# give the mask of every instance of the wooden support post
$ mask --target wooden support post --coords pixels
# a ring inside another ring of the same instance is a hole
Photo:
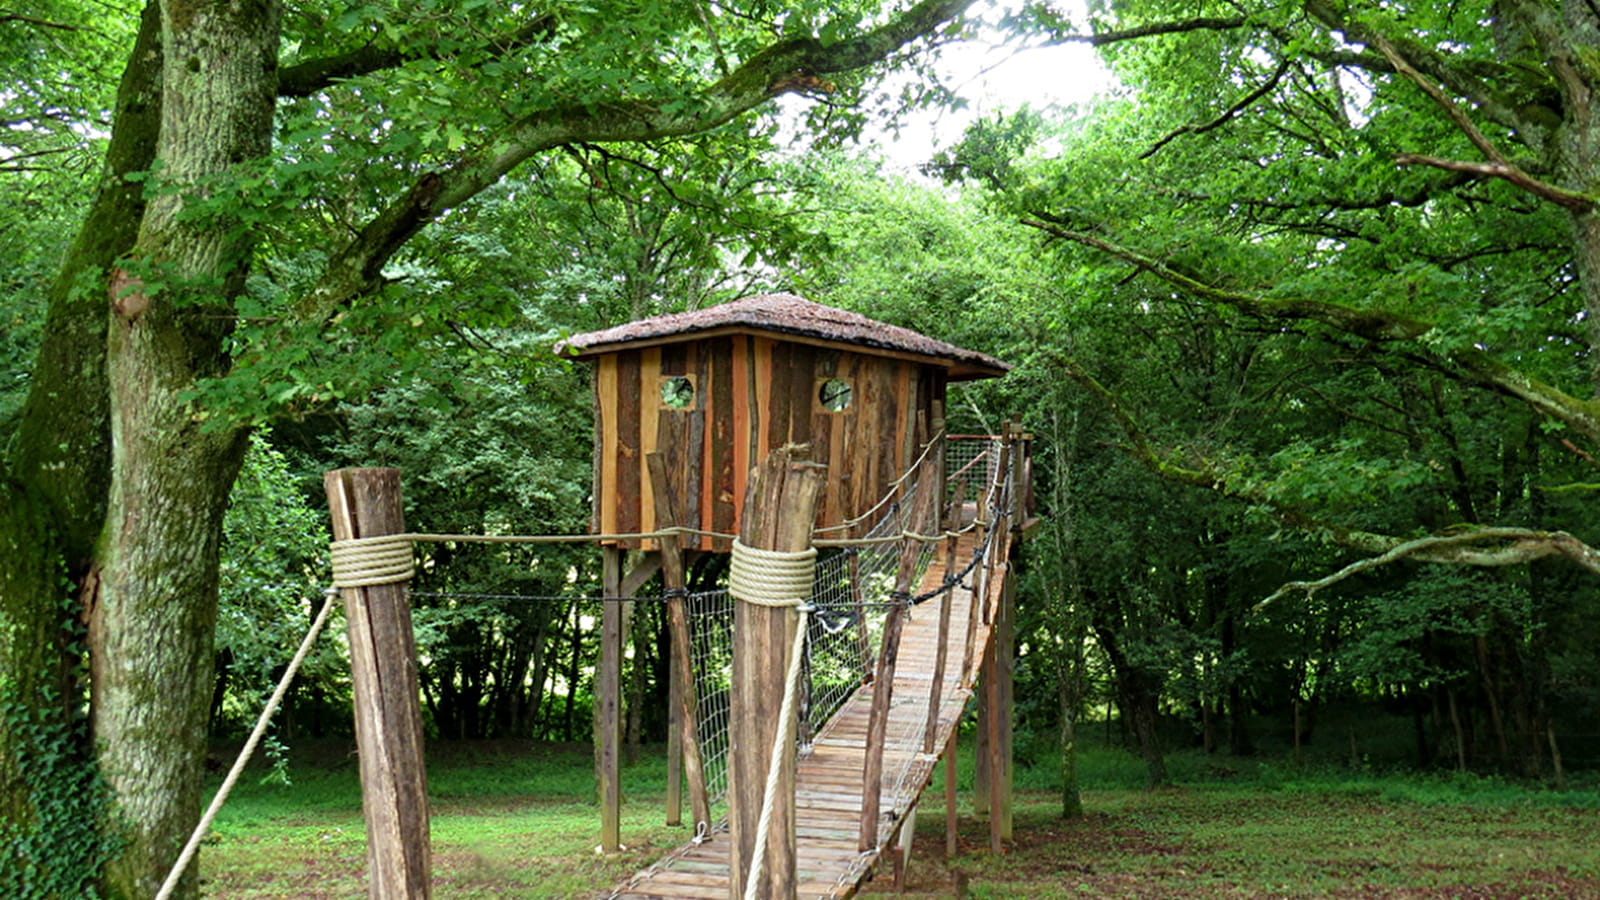
[[[952,732],[944,754],[946,832],[945,837],[946,860],[954,858],[958,851],[958,818],[957,765],[960,728],[955,728]]]
[[[1003,842],[1012,840],[1013,720],[1014,698],[1014,610],[1015,582],[1008,567],[1002,576],[1001,595],[997,606],[993,645],[995,649],[993,677],[995,705],[992,717],[992,739],[990,747],[992,762],[990,790],[991,812],[991,849],[999,853]]]
[[[729,792],[730,804],[730,898],[744,898],[748,878],[753,868],[757,831],[774,743],[782,724],[780,715],[791,648],[798,623],[797,610],[740,602],[736,596],[730,706]],[[803,447],[785,446],[773,451],[752,474],[746,495],[739,541],[748,547],[794,553],[809,548],[818,503],[826,486],[822,466],[803,459]],[[792,900],[796,892],[794,777],[796,754],[793,740],[778,749],[779,783],[754,896],[769,900]]]
[[[703,822],[709,833],[711,814],[697,729],[697,698],[691,665],[691,643],[685,601],[682,594],[686,581],[680,536],[673,534],[660,539],[660,554],[663,582],[667,595],[669,627],[671,638],[671,713],[678,729],[669,735],[669,740],[675,738],[689,787],[693,823],[697,830]],[[655,497],[658,528],[664,530],[678,525],[677,500],[669,480],[665,458],[658,452],[646,456]],[[669,771],[669,824],[677,824],[679,801],[673,800],[681,779]],[[674,760],[669,744],[669,763]]]
[[[369,897],[375,900],[425,900],[431,896],[431,852],[416,652],[406,582],[402,582],[341,590],[346,612],[364,812],[368,838]],[[355,468],[326,472],[325,483],[335,541],[404,533],[398,469]]]
[[[621,603],[624,550],[616,546],[603,546],[602,551],[602,612],[600,657],[595,679],[595,725],[596,783],[601,812],[601,850],[615,853],[620,847],[620,822],[621,666],[624,649],[626,611]]]
[[[684,718],[681,712],[684,688],[677,670],[677,659],[679,652],[675,638],[669,646],[668,673],[668,713],[666,757],[667,771],[665,823],[668,827],[682,825],[683,743],[681,729]],[[674,598],[681,603],[682,598]]]
[[[1010,841],[1013,837],[1014,711],[1016,590],[1014,558],[1021,543],[1024,523],[1024,506],[1028,491],[1026,476],[1027,443],[1021,421],[1013,421],[1009,435],[1012,450],[1010,455],[1011,483],[1007,528],[1005,577],[1002,583],[996,634],[1000,712],[999,721],[998,776],[995,793],[999,798],[999,834],[1002,841]]]
[[[942,695],[942,688],[946,669],[954,593],[954,585],[944,591],[940,599],[938,639],[934,671],[931,679],[929,708],[924,737],[923,753],[932,753],[936,742]],[[964,497],[966,481],[958,478],[946,519],[946,529],[951,535],[946,541],[944,570],[946,579],[954,578],[957,573],[957,533],[960,528],[960,512]]]
[[[994,666],[992,632],[989,639],[982,648],[982,656],[978,663],[978,680],[976,696],[975,762],[973,784],[973,815],[978,822],[989,822],[991,809],[991,755],[990,750],[994,701],[991,692]]]
[[[907,610],[904,604],[896,603],[890,607],[885,623],[873,687],[865,751],[862,809],[858,847],[864,852],[876,846],[881,800],[883,755],[899,645]],[[911,530],[917,530],[937,512],[938,495],[942,487],[942,478],[928,466],[919,475],[910,518]],[[915,539],[907,538],[902,546],[894,592],[901,597],[907,596],[911,588],[921,547]]]

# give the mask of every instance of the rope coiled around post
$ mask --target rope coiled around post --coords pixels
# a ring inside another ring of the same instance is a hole
[[[750,547],[736,539],[732,546],[729,591],[736,599],[771,608],[795,608],[799,615],[785,679],[784,697],[769,759],[769,765],[744,894],[745,900],[755,900],[766,850],[779,779],[783,749],[793,738],[801,658],[805,649],[809,605],[815,574],[816,548],[811,546],[801,551],[776,551]]]
[[[409,581],[414,573],[412,538],[406,535],[385,535],[334,541],[329,545],[334,587],[342,588],[357,588]]]
[[[816,547],[810,547],[801,551],[786,552],[750,547],[736,539],[733,543],[729,582],[729,591],[735,598],[761,606],[782,608],[801,606],[810,598],[815,575]]]

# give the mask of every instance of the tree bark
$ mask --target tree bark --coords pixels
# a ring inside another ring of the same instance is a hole
[[[219,180],[240,162],[258,158],[270,150],[279,20],[277,3],[217,4],[168,0],[162,4],[162,43],[168,58],[185,64],[164,66],[161,128],[157,148],[167,188],[147,204],[135,250],[111,278],[107,357],[112,449],[110,494],[91,579],[99,583],[90,618],[93,726],[103,772],[112,787],[129,842],[107,869],[104,888],[111,897],[143,898],[155,894],[199,812],[200,788],[217,598],[217,565],[223,512],[246,445],[242,427],[207,428],[185,396],[199,378],[225,371],[231,297],[241,289],[252,249],[248,234],[227,211],[206,209]],[[183,894],[196,895],[192,875]]]

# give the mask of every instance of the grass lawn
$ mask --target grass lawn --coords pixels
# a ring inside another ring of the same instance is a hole
[[[1169,761],[1179,788],[1150,792],[1138,789],[1138,762],[1117,751],[1095,749],[1081,759],[1086,817],[1065,822],[1047,772],[1019,767],[1014,842],[999,858],[988,854],[987,826],[970,818],[968,784],[962,787],[961,851],[945,860],[941,773],[920,817],[905,897],[1031,898],[1102,897],[1130,898],[1318,897],[1341,898],[1600,898],[1600,792],[1592,783],[1562,793],[1472,777],[1379,776],[1336,771],[1302,772],[1253,761],[1229,761],[1231,768],[1197,755],[1176,754]],[[600,856],[590,749],[511,743],[430,746],[429,772],[436,898],[572,898],[596,896],[684,839],[689,831],[662,825],[665,771],[658,752],[624,769],[623,853]],[[232,900],[364,898],[364,837],[356,762],[344,745],[296,750],[289,786],[246,776],[225,808],[200,859],[204,896]],[[861,897],[895,897],[886,864],[878,882],[866,886]]]

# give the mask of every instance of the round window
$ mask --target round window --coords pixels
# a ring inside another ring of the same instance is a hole
[[[852,386],[845,380],[834,378],[824,381],[819,390],[818,398],[823,408],[831,412],[842,412],[851,405],[853,398]]]
[[[677,410],[689,409],[693,406],[695,390],[693,381],[687,376],[677,375],[662,377],[660,384],[660,397],[662,405],[667,408]]]

